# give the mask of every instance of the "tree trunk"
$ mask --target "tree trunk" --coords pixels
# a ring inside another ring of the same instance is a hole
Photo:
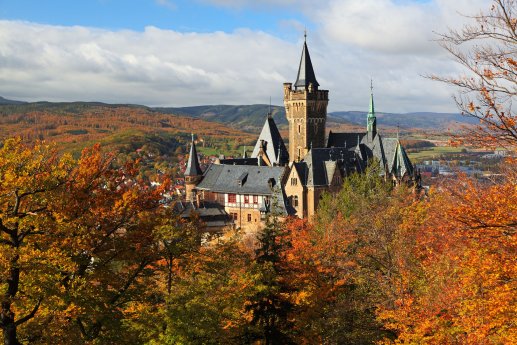
[[[3,331],[4,345],[20,345],[17,339],[17,327],[14,320],[15,316],[13,312],[10,309],[10,303],[3,301],[2,304],[2,308],[0,317],[1,327]]]

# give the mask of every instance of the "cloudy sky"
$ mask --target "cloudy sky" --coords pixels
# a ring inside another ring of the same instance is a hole
[[[316,74],[321,88],[330,90],[329,110],[366,110],[368,105],[370,78],[373,78],[377,109],[386,112],[434,111],[452,112],[456,110],[451,98],[454,90],[422,77],[429,74],[451,75],[462,71],[436,42],[436,32],[446,32],[448,28],[460,27],[468,20],[460,14],[474,14],[489,8],[491,0],[130,0],[0,0],[0,96],[27,101],[100,101],[112,103],[133,103],[154,106],[183,106],[209,104],[244,104],[267,103],[271,96],[274,104],[282,104],[282,83],[295,81],[303,40],[304,28],[308,31],[308,44]]]

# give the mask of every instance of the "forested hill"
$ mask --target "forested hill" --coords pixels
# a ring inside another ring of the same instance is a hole
[[[153,108],[160,112],[178,114],[199,118],[210,121],[226,123],[233,127],[251,131],[255,131],[263,125],[264,119],[269,110],[269,105],[263,104],[257,104],[253,105],[208,105],[187,107],[169,108]],[[402,128],[429,129],[444,130],[457,127],[460,124],[475,124],[475,120],[456,113],[442,113],[424,112],[402,113],[389,113],[377,112],[378,127],[394,127],[399,126]],[[366,112],[356,111],[340,111],[328,113],[328,123],[344,123],[361,126],[365,124],[366,118]],[[281,127],[287,125],[284,107],[276,106],[272,106],[271,111],[276,122]]]
[[[27,102],[13,100],[7,99],[3,97],[0,96],[0,105],[17,104],[23,104]]]
[[[270,106],[266,104],[242,105],[206,105],[186,107],[152,107],[130,104],[108,104],[96,102],[64,102],[60,103],[44,102],[38,102],[28,103],[10,100],[0,97],[0,114],[24,113],[34,111],[41,111],[54,114],[60,114],[67,113],[78,114],[89,111],[89,109],[98,108],[116,109],[123,108],[145,113],[149,115],[154,114],[162,115],[167,114],[183,117],[195,118],[210,122],[217,122],[239,130],[255,133],[261,129],[265,118],[270,111],[279,127],[286,127],[287,123],[284,106]],[[377,112],[378,126],[382,128],[399,126],[403,128],[444,130],[457,127],[462,124],[473,124],[476,120],[453,113],[414,112],[410,113],[389,113]],[[339,124],[364,125],[366,120],[366,111],[338,111],[328,113],[328,120],[329,124],[335,123]]]
[[[475,119],[464,116],[458,113],[442,113],[424,112],[402,113],[388,113],[376,112],[378,126],[394,127],[399,126],[402,128],[408,128],[429,129],[444,130],[455,127],[462,124],[475,124],[479,122]],[[365,123],[366,119],[366,112],[354,111],[341,111],[337,112],[333,112],[329,114],[329,121],[339,122],[343,121],[349,123],[361,125]]]
[[[233,126],[247,130],[255,131],[263,126],[267,114],[271,111],[273,117],[278,126],[287,125],[287,120],[285,116],[285,110],[283,106],[271,106],[264,104],[256,104],[252,105],[207,105],[187,107],[169,108],[153,108],[161,113],[170,113],[184,115],[203,119],[209,121],[227,123]]]
[[[185,147],[185,143],[190,141],[191,132],[195,131],[198,140],[202,140],[204,146],[211,147],[246,144],[252,140],[254,135],[221,123],[207,121],[197,118],[168,114],[164,114],[145,106],[121,104],[119,105],[94,102],[80,102],[58,103],[45,102],[23,103],[14,103],[2,100],[4,104],[0,104],[0,142],[7,137],[20,136],[25,142],[33,142],[37,140],[43,140],[60,143],[60,149],[78,152],[83,148],[99,142],[108,149],[117,152],[134,152],[139,149],[151,146],[151,151],[162,154],[175,150],[180,146]]]

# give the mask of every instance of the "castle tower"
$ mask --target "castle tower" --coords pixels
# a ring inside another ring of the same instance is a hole
[[[194,134],[192,134],[192,142],[186,169],[185,172],[185,179],[186,201],[195,201],[194,189],[200,181],[202,177],[203,173],[201,169],[199,164],[197,152],[194,141]]]
[[[298,161],[302,159],[311,147],[318,148],[325,147],[325,133],[328,99],[328,90],[318,90],[319,83],[317,82],[307,46],[305,34],[305,40],[303,48],[297,78],[293,88],[293,83],[284,83],[284,103],[287,117],[289,124],[289,157],[291,161]]]
[[[377,131],[376,124],[376,119],[374,106],[373,91],[373,82],[371,82],[371,95],[370,100],[369,111],[367,115],[367,125],[368,141],[371,142],[376,135]]]

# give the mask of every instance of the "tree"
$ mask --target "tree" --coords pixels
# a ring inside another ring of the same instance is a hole
[[[408,233],[412,233],[416,240],[409,245],[415,254],[413,262],[397,264],[397,275],[390,279],[394,294],[393,303],[382,304],[378,310],[379,317],[387,327],[399,334],[396,343],[449,344],[463,343],[468,344],[501,344],[512,343],[517,336],[517,330],[514,322],[516,281],[517,271],[514,263],[517,216],[516,170],[514,165],[507,172],[507,179],[497,184],[483,184],[465,177],[441,191],[431,191],[429,202],[415,205],[403,226]]]
[[[166,326],[158,336],[150,344],[243,344],[244,329],[248,322],[246,316],[245,305],[252,283],[249,271],[252,258],[251,253],[243,247],[238,235],[227,236],[215,245],[201,247],[198,252],[193,252],[181,258],[175,259],[172,283],[172,292],[166,299],[166,304],[161,314]]]
[[[59,249],[53,247],[55,223],[50,205],[54,200],[58,191],[66,183],[68,174],[72,171],[73,163],[70,156],[58,157],[56,151],[49,146],[40,143],[32,147],[23,146],[19,139],[7,139],[0,151],[0,286],[3,291],[1,302],[0,326],[3,332],[4,345],[20,345],[18,330],[35,318],[37,314],[42,314],[39,321],[44,324],[49,322],[52,316],[48,315],[48,310],[56,309],[64,312],[64,306],[52,297],[61,293],[58,286],[61,278],[59,271],[73,265],[72,261],[61,253]]]
[[[490,10],[471,17],[473,23],[465,26],[460,30],[450,32],[441,36],[442,46],[455,57],[453,58],[467,69],[467,74],[459,77],[444,77],[434,76],[433,78],[458,87],[461,91],[455,99],[458,106],[464,115],[479,119],[480,124],[473,129],[468,129],[466,134],[471,142],[494,146],[513,147],[517,146],[517,116],[512,106],[517,95],[517,59],[516,55],[517,37],[517,2],[513,0],[494,0]]]
[[[157,230],[170,215],[160,204],[167,181],[160,188],[152,188],[138,178],[138,165],[131,162],[117,168],[112,165],[113,155],[102,153],[98,145],[83,151],[82,157],[76,162],[69,155],[59,156],[53,147],[40,143],[33,146],[24,145],[18,139],[8,139],[0,150],[0,286],[4,290],[0,323],[6,344],[19,344],[20,340],[62,344],[94,341],[100,337],[106,342],[135,343],[140,335],[127,327],[124,320],[133,314],[134,302],[160,301],[154,290],[147,287],[156,285],[156,264],[161,258],[161,248]]]
[[[371,163],[363,174],[353,174],[345,179],[342,189],[335,195],[327,194],[319,204],[318,217],[315,222],[315,229],[317,236],[313,238],[312,243],[317,243],[319,248],[313,251],[319,256],[318,261],[323,278],[331,288],[327,304],[320,307],[321,314],[310,321],[318,331],[324,343],[340,343],[371,344],[384,338],[389,339],[396,337],[393,332],[387,331],[376,315],[376,309],[381,305],[393,299],[392,285],[387,283],[397,274],[397,263],[409,260],[412,256],[410,251],[412,238],[400,228],[406,217],[407,207],[413,203],[414,198],[412,192],[403,186],[394,189],[391,183],[385,182],[378,164]]]
[[[279,220],[277,214],[267,216],[265,227],[257,234],[257,246],[253,263],[250,269],[252,276],[252,291],[245,307],[250,316],[250,326],[247,333],[248,341],[262,340],[266,345],[275,344],[288,344],[292,342],[289,332],[291,327],[288,317],[292,304],[289,298],[290,291],[285,256],[290,245],[285,226]],[[273,202],[273,209],[278,208]]]

